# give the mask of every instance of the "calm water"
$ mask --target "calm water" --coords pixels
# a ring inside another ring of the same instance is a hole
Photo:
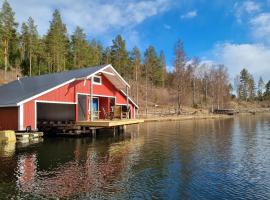
[[[49,138],[35,144],[21,144],[0,146],[0,199],[53,199],[57,198],[66,199],[186,199],[270,199],[270,115],[261,115],[259,116],[244,116],[233,119],[172,122],[148,123],[130,128],[124,135],[114,137],[109,134],[97,137],[94,141],[90,138]]]

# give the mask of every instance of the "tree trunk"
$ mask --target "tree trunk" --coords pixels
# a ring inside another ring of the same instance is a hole
[[[193,94],[193,108],[195,105],[195,81],[193,77],[193,92],[192,90]]]
[[[138,93],[138,67],[136,64],[135,70],[135,74],[136,88],[136,100],[137,106],[139,104],[138,101],[139,101],[138,98],[139,94]]]
[[[145,104],[146,110],[146,117],[148,114],[148,71],[146,66],[146,92],[145,90],[146,94],[146,106]]]
[[[181,93],[180,89],[180,85],[178,85],[178,94],[177,99],[178,97],[177,102],[177,115],[180,115],[181,113],[181,100],[180,93]]]
[[[5,45],[4,50],[4,57],[5,71],[5,77],[6,79],[6,74],[8,67],[8,41],[9,40],[5,39],[4,44]]]
[[[32,55],[30,51],[29,58],[29,75],[31,78],[32,74]]]

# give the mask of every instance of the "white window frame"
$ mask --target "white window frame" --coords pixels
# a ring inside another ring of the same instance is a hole
[[[102,77],[101,76],[95,75],[92,80],[92,83],[96,85],[102,85]],[[99,78],[100,80],[100,82],[95,82],[94,80],[95,78]]]

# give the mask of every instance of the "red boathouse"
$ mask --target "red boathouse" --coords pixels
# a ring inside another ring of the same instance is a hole
[[[105,115],[110,112],[116,106],[129,111],[127,117],[132,119],[136,117],[138,107],[128,95],[129,85],[117,72],[111,65],[100,66],[80,69],[32,77],[24,77],[5,85],[0,86],[0,130],[25,130],[29,125],[33,129],[38,129],[38,124],[39,120],[69,121],[91,121],[101,119],[105,119]]]

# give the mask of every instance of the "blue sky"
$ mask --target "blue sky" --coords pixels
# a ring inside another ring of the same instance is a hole
[[[197,56],[204,62],[225,64],[228,68],[232,79],[244,67],[254,74],[256,80],[260,75],[266,80],[270,80],[270,0],[262,0],[258,1],[252,0],[146,0],[117,0],[113,1],[99,0],[93,0],[89,1],[85,0],[48,0],[44,1],[40,0],[9,0],[16,14],[16,18],[18,22],[25,21],[30,15],[34,18],[38,26],[38,29],[41,34],[45,34],[48,28],[52,13],[56,7],[60,10],[64,21],[67,25],[70,34],[72,33],[77,25],[81,26],[87,34],[89,39],[96,38],[105,45],[110,45],[113,38],[118,34],[122,34],[127,43],[129,49],[136,45],[143,51],[149,45],[154,45],[158,51],[163,50],[166,55],[168,68],[172,67],[173,59],[173,48],[176,41],[180,39],[184,42],[186,51],[189,58]]]

